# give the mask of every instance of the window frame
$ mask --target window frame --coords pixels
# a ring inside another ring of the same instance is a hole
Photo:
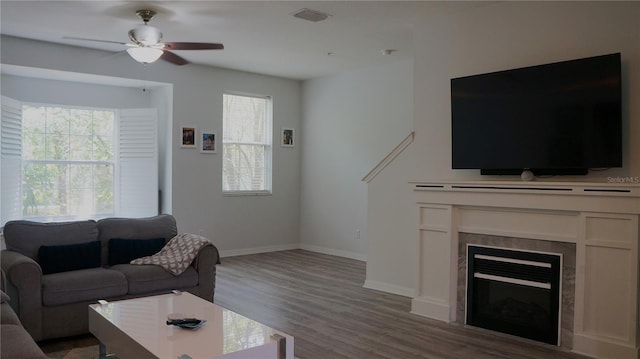
[[[120,117],[120,111],[115,108],[67,105],[25,101],[21,101],[22,113],[22,133],[24,137],[24,110],[25,106],[49,108],[58,108],[72,110],[100,111],[113,113],[113,131],[110,135],[113,147],[113,155],[111,160],[80,160],[64,159],[60,160],[43,158],[44,159],[27,159],[21,156],[21,176],[23,185],[25,175],[24,170],[26,164],[77,165],[95,165],[106,164],[112,166],[112,187],[111,189],[113,200],[111,213],[92,213],[88,216],[83,216],[80,214],[58,215],[54,216],[50,215],[24,215],[24,201],[21,202],[21,219],[40,222],[52,221],[56,222],[63,221],[69,221],[87,219],[98,219],[116,216],[118,212],[118,196],[120,185],[119,180],[120,176],[119,161],[119,145],[118,140]],[[64,135],[72,136],[74,134],[69,133]]]
[[[269,95],[263,95],[252,93],[233,91],[223,91],[222,130],[222,134],[221,138],[223,159],[221,175],[222,183],[222,189],[223,196],[268,196],[273,194],[273,140],[273,97]],[[266,100],[266,108],[265,121],[267,122],[265,128],[265,138],[269,142],[262,144],[253,142],[239,141],[226,141],[224,134],[225,127],[224,96],[232,96],[256,98]],[[226,144],[260,146],[264,146],[264,190],[224,190],[225,177],[224,160]]]
[[[0,163],[0,194],[2,201],[0,208],[0,229],[7,221],[25,219],[37,221],[48,221],[55,222],[88,218],[96,220],[111,216],[138,218],[155,216],[160,213],[159,182],[159,108],[124,108],[24,101],[2,95],[2,114],[0,124],[0,155],[3,159]],[[65,216],[23,216],[22,183],[23,179],[22,134],[22,111],[23,105],[111,111],[115,113],[113,133],[114,138],[113,159],[114,166],[113,171],[114,203],[113,214],[97,213],[88,215],[81,213]]]

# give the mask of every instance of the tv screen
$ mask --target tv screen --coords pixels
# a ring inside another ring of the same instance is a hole
[[[530,169],[537,175],[570,174],[586,174],[590,168],[622,167],[621,55],[612,54],[568,61],[451,79],[452,142],[452,169],[481,169],[483,174],[519,174],[525,169]]]

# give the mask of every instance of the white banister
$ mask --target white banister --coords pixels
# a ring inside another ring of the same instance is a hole
[[[378,173],[379,173],[399,155],[413,142],[414,138],[414,132],[412,132],[399,144],[383,159],[364,177],[363,177],[362,181],[368,183],[376,177]]]

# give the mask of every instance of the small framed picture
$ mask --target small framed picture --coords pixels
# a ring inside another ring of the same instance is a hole
[[[212,132],[204,131],[201,134],[201,143],[200,152],[203,153],[216,153],[216,134]]]
[[[282,128],[281,135],[281,146],[284,147],[294,147],[294,129],[292,128]]]
[[[181,143],[181,147],[188,148],[195,148],[196,146],[196,128],[192,126],[184,126],[182,127],[181,128],[181,137],[182,135]]]

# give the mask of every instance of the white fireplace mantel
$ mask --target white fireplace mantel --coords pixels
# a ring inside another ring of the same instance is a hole
[[[638,358],[640,353],[638,302],[638,242],[640,207],[640,184],[481,181],[471,182],[433,182],[410,182],[418,208],[419,222],[419,266],[416,287],[418,295],[412,300],[412,313],[450,322],[456,321],[457,262],[458,256],[458,232],[471,233],[552,241],[576,243],[576,267],[573,334],[573,351],[597,358]]]

